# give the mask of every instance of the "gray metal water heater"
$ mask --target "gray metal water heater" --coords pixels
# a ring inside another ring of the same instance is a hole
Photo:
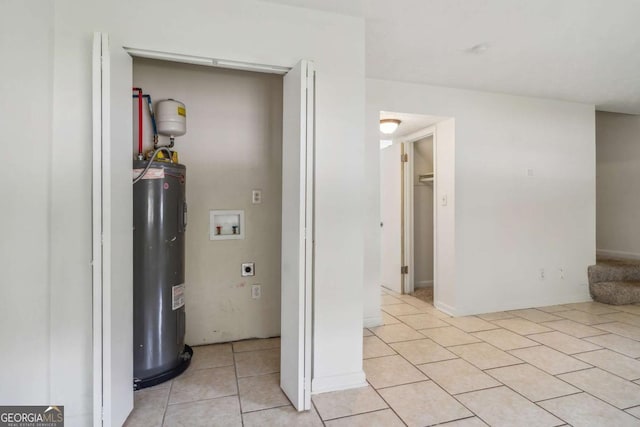
[[[133,254],[134,271],[133,275],[134,353],[134,389],[139,389],[161,383],[182,373],[188,366],[192,353],[191,349],[184,344],[185,330],[184,286],[185,282],[185,235],[187,220],[186,190],[186,167],[182,164],[155,161],[142,179],[133,185]],[[149,162],[135,160],[133,166],[134,170],[143,170]]]

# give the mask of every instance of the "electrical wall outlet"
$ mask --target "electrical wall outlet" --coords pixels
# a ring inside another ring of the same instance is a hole
[[[561,279],[565,279],[565,272],[563,268],[560,268],[559,271],[559,278]]]
[[[261,297],[261,285],[259,284],[253,284],[251,287],[251,293],[252,299],[260,299]]]
[[[247,262],[249,263],[242,263],[241,268],[241,276],[244,277],[251,276],[255,276],[255,263],[251,262]]]
[[[262,203],[262,191],[260,190],[253,190],[252,193],[252,204],[258,204]]]
[[[541,268],[539,271],[539,279],[541,280],[545,280],[545,272],[544,268]]]

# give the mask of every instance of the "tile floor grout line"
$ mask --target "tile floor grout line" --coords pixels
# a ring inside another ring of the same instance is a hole
[[[604,350],[608,350],[609,351],[628,358],[634,360],[640,359],[640,357],[637,358],[626,354],[616,350],[610,348],[602,347],[601,348],[582,352],[579,352],[568,355],[571,356],[588,353]]]
[[[391,347],[391,345],[389,344],[395,344],[399,342],[388,343],[384,342],[395,351],[396,351],[396,355],[400,356],[401,357],[408,363],[422,373],[428,380],[432,380],[433,381],[428,375],[418,368],[416,364],[414,364],[401,354],[397,352],[395,348]],[[401,341],[400,342],[402,342],[419,341],[425,339],[429,339],[433,342],[435,342],[438,346],[439,344],[438,343],[432,340],[428,337],[423,338],[415,340]],[[444,359],[447,360],[452,360],[456,358],[461,358],[457,355],[456,354],[457,357],[450,359]],[[411,326],[404,324],[407,326],[412,329]],[[440,346],[442,347],[446,349],[444,346]],[[388,357],[386,356],[381,356],[384,357]],[[383,342],[382,338],[380,338]]]
[[[627,414],[635,418],[640,420],[640,415],[636,415],[632,413],[625,411],[623,411]]]
[[[209,398],[191,400],[182,402],[170,403],[166,406],[175,406],[194,403],[208,401],[224,398],[228,397],[232,397],[238,395],[238,393],[234,393],[232,394],[227,394]]]
[[[491,426],[491,424],[474,411],[472,410],[466,405],[457,398],[457,396],[451,395],[450,396],[454,399],[461,405],[476,417],[486,424],[487,426]],[[469,394],[471,392],[470,390]]]
[[[383,401],[387,406],[405,426],[409,426],[408,425],[404,420],[389,403],[375,387],[367,380],[366,380],[369,385],[374,391]]]
[[[620,375],[602,367],[593,364],[592,368],[601,370],[602,371],[606,373],[608,373],[621,379],[629,382],[633,383],[639,379],[640,379],[640,378],[629,379],[625,378]],[[576,360],[578,360],[584,363],[590,364],[587,362],[585,362],[579,359]],[[573,371],[572,372],[568,372],[566,373],[580,372],[578,371]],[[588,370],[586,369],[581,369],[584,370]],[[563,374],[558,374],[561,375]]]
[[[531,403],[533,403],[537,404],[553,400],[563,398],[568,396],[579,395],[577,394],[587,393],[583,390],[582,390],[577,387],[573,386],[575,388],[579,391],[575,392],[574,392],[563,395],[553,397],[539,400]]]
[[[377,409],[354,413],[349,415],[339,416],[338,417],[325,419],[320,416],[321,419],[326,422],[330,422],[338,420],[347,418],[356,417],[362,415],[380,412],[385,411],[391,409],[390,407],[386,402],[384,403],[388,405],[387,406],[386,408]]]
[[[479,416],[472,411],[469,411],[474,415],[468,417],[460,418],[453,420],[447,421],[443,423],[429,424],[428,427],[439,426],[445,426],[452,423],[466,420],[470,420],[473,418],[477,418],[481,420],[482,420]]]
[[[405,342],[419,341],[430,337],[424,336],[420,338],[404,340],[389,342],[386,341],[381,337],[377,335],[374,335],[386,344],[388,345],[393,344]]]
[[[625,409],[621,408],[620,408],[612,403],[608,402],[602,398],[601,398],[586,390],[583,390],[579,387],[570,383],[569,384],[571,385],[585,393],[595,398],[596,399],[601,401],[619,410],[625,411],[627,409],[635,407],[640,405],[635,405]],[[559,379],[563,380],[560,378],[559,378]]]
[[[318,410],[316,405],[312,397],[311,400],[311,405],[313,409],[315,411],[323,426],[324,427],[326,427],[326,425],[325,421]]]
[[[595,395],[588,391],[584,390],[582,390],[582,392],[605,404],[610,406],[620,411],[626,412],[626,410],[619,407]],[[636,406],[631,406],[634,407]]]
[[[284,404],[266,408],[261,408],[252,410],[244,411],[243,410],[242,414],[249,414],[257,412],[266,411],[268,410],[280,408],[292,406],[293,405],[289,402],[286,404]]]
[[[559,416],[554,414],[545,408],[544,408],[540,406],[535,402],[530,399],[510,386],[506,384],[502,383],[504,387],[508,389],[514,393],[540,409],[546,412],[555,418],[556,418],[564,423],[568,423],[569,422],[565,420]],[[500,381],[496,379],[496,381],[500,382],[502,381]],[[472,393],[475,391],[472,391],[468,393]],[[578,389],[579,390],[580,389],[576,387],[576,389]],[[557,396],[560,397],[564,397],[562,396]],[[490,423],[486,423],[489,424],[490,426]],[[497,388],[499,387],[494,387]]]
[[[586,354],[595,352],[603,350],[607,350],[609,349],[601,348],[597,348],[599,349],[595,349],[577,352],[576,353],[568,354],[563,352],[561,353],[565,354],[570,357],[574,357],[577,355]],[[555,350],[558,351],[560,350]]]
[[[402,383],[392,385],[384,386],[376,388],[372,385],[372,389],[373,387],[376,391],[380,390],[383,390],[396,387],[408,385],[415,384],[427,381],[433,381],[433,380],[425,375],[426,378],[424,379]]]
[[[242,403],[240,395],[240,390],[238,372],[235,355],[236,354],[233,350],[233,344],[232,347],[232,354],[234,369],[236,383],[237,391],[237,395],[239,407],[241,426],[244,427],[244,416],[242,408]]]
[[[490,378],[494,380],[499,383],[496,385],[478,388],[476,389],[465,391],[457,393],[452,393],[448,392],[452,397],[470,393],[480,391],[488,390],[502,387],[506,387],[506,385],[497,379],[493,377]]]
[[[640,356],[638,357],[634,357],[611,348],[607,347],[602,347],[596,350],[591,350],[593,351],[604,350],[608,350],[615,353],[629,358],[635,360],[640,360]],[[586,353],[591,351],[586,351],[588,352],[584,352],[574,353],[575,354],[581,354]],[[595,345],[601,345],[599,344],[591,343]],[[638,342],[639,341],[633,340],[634,341]]]
[[[393,354],[378,356],[364,358],[363,356],[363,361],[366,360],[372,360],[379,359],[387,357],[395,356],[399,354],[394,350],[394,354]]]
[[[597,368],[594,366],[589,366],[589,367],[577,369],[578,370],[573,370],[565,372],[563,372],[555,374],[551,374],[550,372],[546,371],[544,371],[555,377],[559,377],[561,375],[571,374],[574,373],[591,370]]]
[[[174,383],[174,380],[172,379],[170,384],[169,385],[169,391],[167,395],[167,399],[166,400],[162,418],[161,426],[164,426],[166,415],[168,408],[171,394]],[[135,405],[134,403],[134,407],[135,409]]]

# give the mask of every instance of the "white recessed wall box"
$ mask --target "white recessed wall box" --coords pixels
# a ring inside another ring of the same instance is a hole
[[[210,240],[233,240],[244,239],[245,234],[244,219],[244,210],[210,210]]]

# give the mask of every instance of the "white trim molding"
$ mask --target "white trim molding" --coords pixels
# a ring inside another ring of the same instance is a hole
[[[596,252],[597,256],[609,257],[612,258],[635,259],[640,259],[640,253],[613,250],[605,249],[597,249]]]
[[[459,316],[460,314],[455,308],[434,299],[434,306],[439,310],[451,316]]]
[[[312,388],[311,395],[326,392],[343,390],[363,387],[369,386],[368,385],[364,371],[360,371],[351,373],[333,376],[323,377],[317,377],[312,380]]]
[[[382,315],[380,314],[376,316],[369,316],[364,318],[363,321],[363,327],[366,328],[370,328],[379,326],[383,326],[383,322]]]

